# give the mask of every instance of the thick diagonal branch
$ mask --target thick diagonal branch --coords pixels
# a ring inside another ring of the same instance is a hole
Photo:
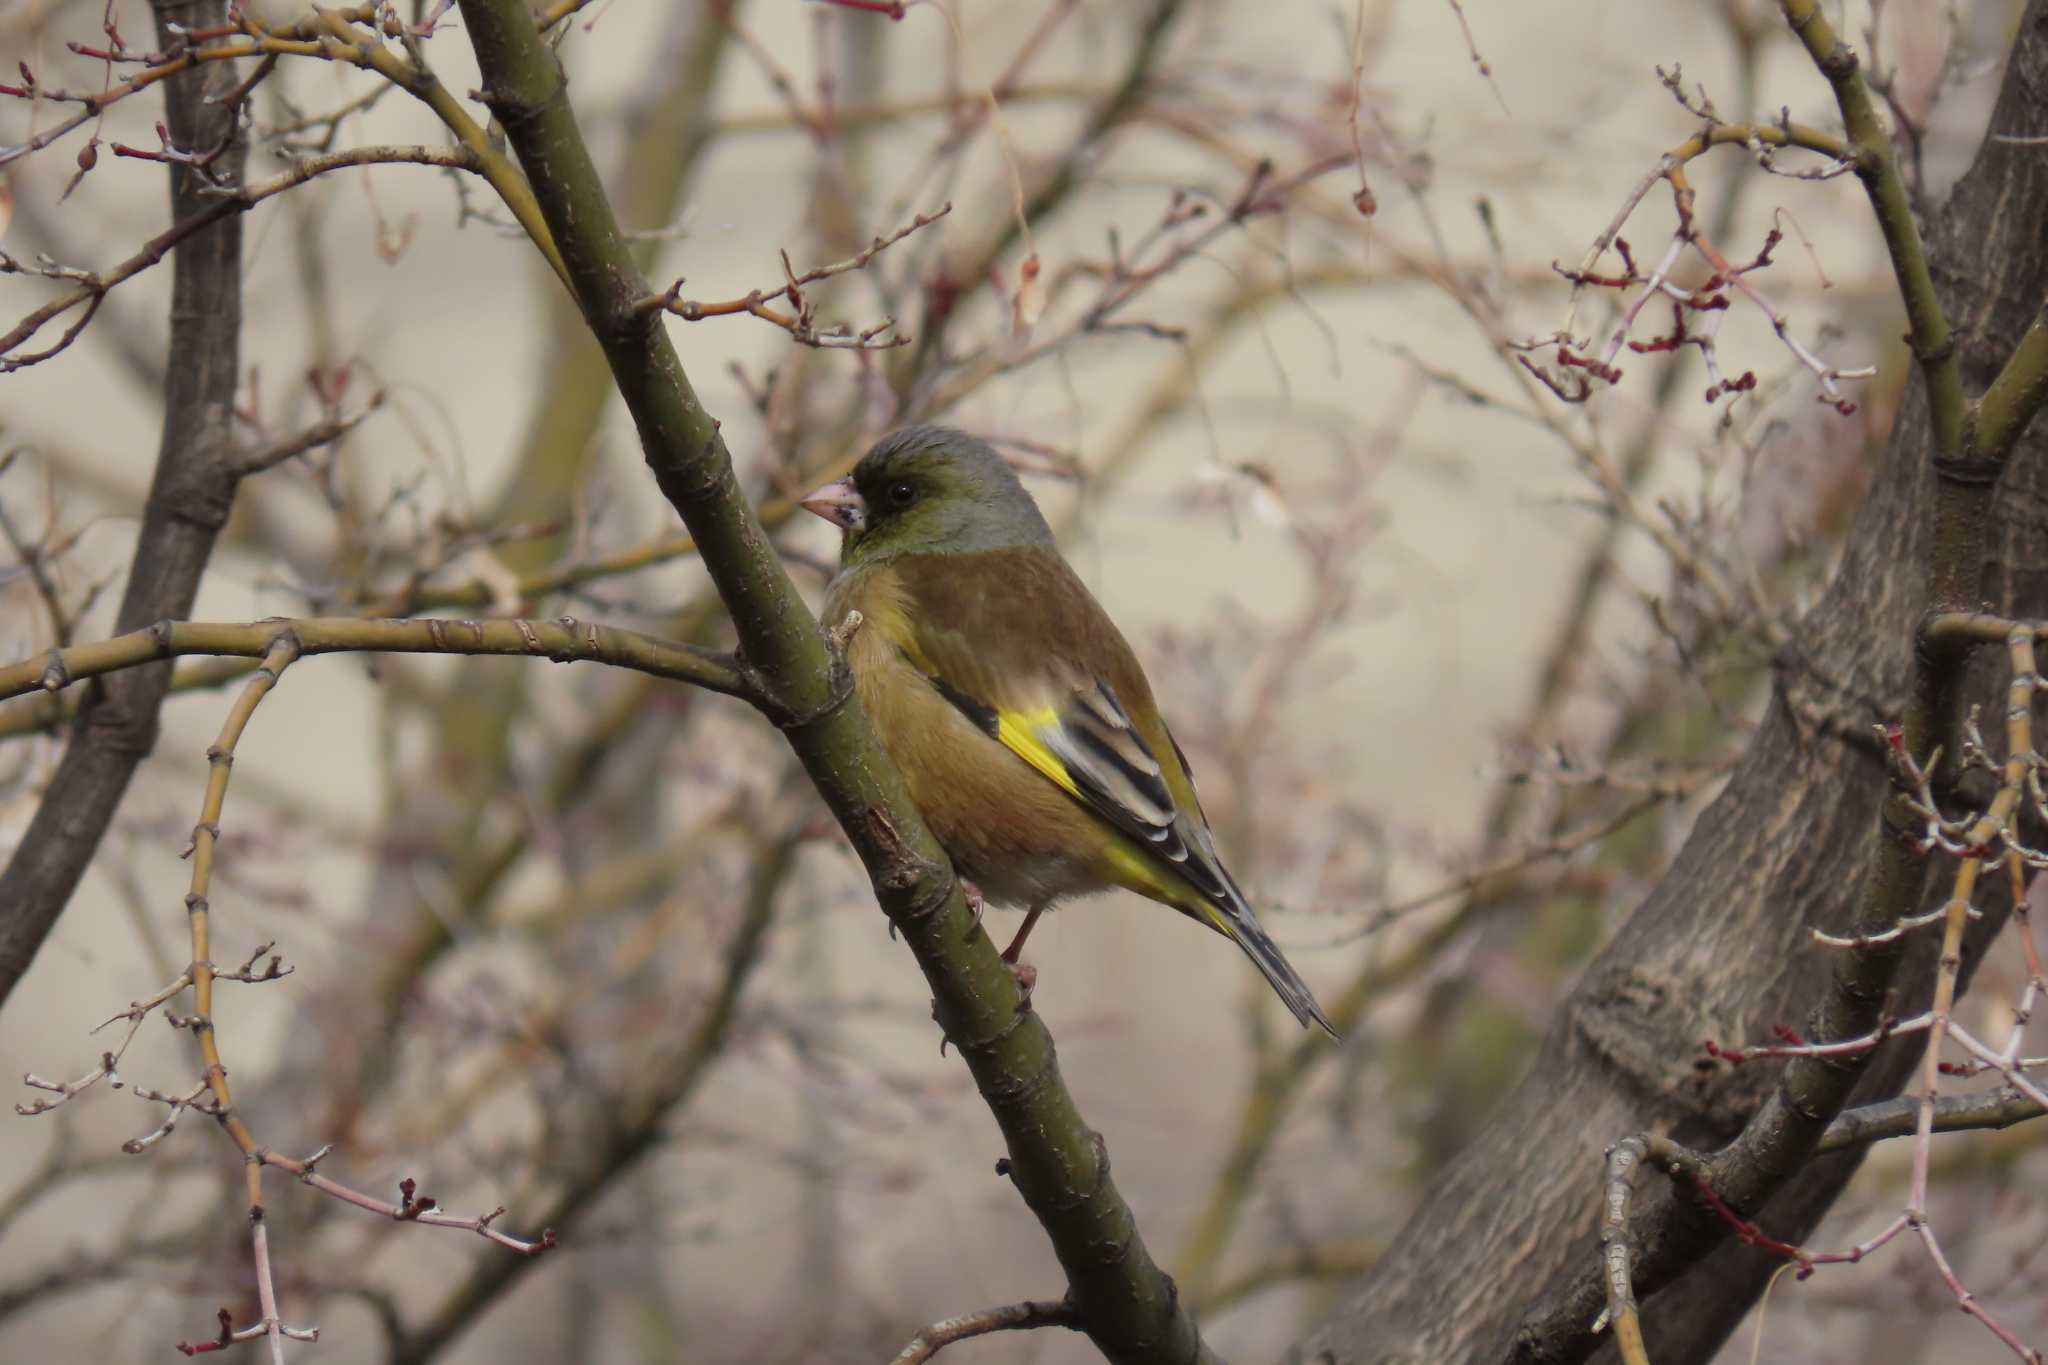
[[[744,657],[765,676],[786,717],[783,732],[868,869],[881,905],[902,932],[933,988],[938,1019],[969,1065],[1008,1142],[1010,1174],[1045,1228],[1069,1277],[1070,1295],[1081,1324],[1112,1360],[1188,1362],[1205,1355],[1193,1320],[1151,1257],[1115,1184],[1100,1140],[1084,1123],[1060,1076],[1050,1037],[1036,1014],[1019,1011],[1016,988],[993,946],[970,918],[947,858],[930,835],[852,695],[842,660],[835,659],[740,491],[718,427],[694,393],[659,319],[636,305],[651,293],[634,263],[569,105],[561,74],[518,0],[463,0],[462,13],[476,50],[488,100],[516,150],[559,247],[579,306],[603,349],[657,482],[694,535],[707,570],[732,615]]]

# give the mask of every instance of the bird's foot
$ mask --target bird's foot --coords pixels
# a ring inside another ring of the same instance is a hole
[[[958,879],[966,905],[971,915],[969,938],[980,929],[985,908],[984,892],[972,881],[961,875]]]
[[[1018,961],[1010,961],[1005,959],[1019,992],[1018,1008],[1020,1012],[1030,1011],[1032,1005],[1032,995],[1038,975],[1037,967],[1029,963]]]
[[[838,624],[827,628],[824,632],[828,645],[836,655],[843,657],[851,640],[864,624],[864,616],[859,610],[849,610]]]

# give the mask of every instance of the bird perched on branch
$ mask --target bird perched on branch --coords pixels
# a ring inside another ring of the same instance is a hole
[[[1009,466],[986,443],[954,429],[917,426],[886,436],[863,457],[850,477],[817,489],[801,505],[842,529],[842,563],[829,591],[825,620],[835,626],[857,610],[863,619],[846,646],[856,692],[934,833],[965,876],[990,903],[1024,907],[1028,913],[1003,958],[1014,966],[1038,917],[1058,900],[1120,886],[1172,907],[1229,937],[1250,958],[1299,1021],[1335,1031],[1218,858],[1183,755],[1166,727],[1137,658],[1111,620],[1062,557],[1036,504]]]

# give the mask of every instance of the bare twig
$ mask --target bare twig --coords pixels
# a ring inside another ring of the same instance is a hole
[[[864,268],[881,252],[951,213],[951,202],[930,214],[921,214],[886,238],[876,237],[869,246],[847,259],[794,274],[785,251],[782,258],[786,284],[772,291],[755,290],[740,298],[708,303],[679,297],[684,280],[678,280],[660,295],[649,296],[634,306],[638,312],[666,311],[689,321],[746,313],[780,327],[802,344],[823,348],[882,349],[908,344],[910,336],[893,333],[893,319],[859,332],[844,323],[821,329],[816,323],[815,305],[804,293],[805,286]],[[787,300],[795,309],[794,313],[767,306],[778,300]]]
[[[264,657],[280,638],[293,637],[305,654],[360,651],[444,654],[541,656],[560,662],[587,660],[615,664],[736,696],[765,698],[747,669],[727,655],[569,617],[547,622],[518,620],[368,620],[346,617],[285,619],[241,625],[170,621],[111,640],[55,651],[0,669],[0,701],[39,689],[54,692],[81,680],[184,654]]]
[[[1078,1330],[1071,1308],[1062,1301],[1026,1301],[1020,1303],[976,1311],[935,1322],[921,1329],[893,1359],[890,1365],[916,1365],[930,1359],[947,1346],[965,1340],[1002,1331],[1026,1330],[1054,1326]]]

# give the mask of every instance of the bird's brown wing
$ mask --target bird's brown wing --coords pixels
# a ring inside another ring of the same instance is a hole
[[[1114,831],[1106,849],[1105,870],[1112,880],[1201,920],[1240,945],[1299,1021],[1334,1031],[1308,988],[1261,925],[1216,853],[1183,757],[1164,724],[1134,653],[1085,586],[1051,547],[1028,546],[961,554],[901,557],[890,564],[907,599],[899,645],[907,658],[958,711],[1101,819]]]
[[[906,655],[947,699],[984,731],[1133,841],[1130,858],[1148,863],[1139,889],[1215,923],[1214,903],[1230,896],[1229,879],[1216,858],[1183,760],[1155,707],[1134,655],[1104,611],[1055,552],[1040,546],[963,555],[908,556],[893,565],[909,599]]]

